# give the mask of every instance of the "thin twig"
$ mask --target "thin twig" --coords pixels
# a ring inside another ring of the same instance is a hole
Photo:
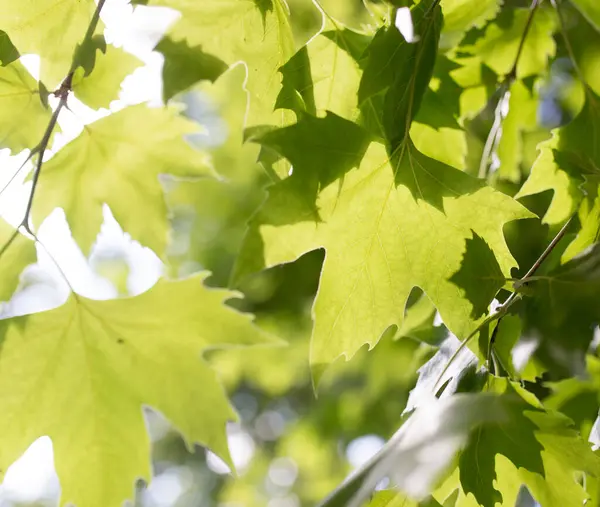
[[[498,89],[500,93],[498,104],[495,110],[494,121],[486,140],[480,163],[478,175],[479,178],[486,178],[493,148],[496,146],[499,139],[503,117],[502,109],[512,85],[517,77],[517,68],[524,49],[525,42],[531,28],[535,14],[543,0],[532,0],[529,10],[529,14],[521,37],[516,55],[511,68],[504,78]]]
[[[72,89],[72,81],[75,72],[79,66],[79,61],[76,53],[71,65],[70,69],[66,77],[55,94],[61,98],[50,119],[47,127],[39,144],[33,149],[24,163],[14,176],[10,180],[0,193],[4,191],[11,183],[27,161],[29,161],[34,154],[38,155],[36,166],[32,177],[32,185],[23,219],[13,234],[0,250],[0,257],[4,254],[14,241],[19,233],[21,227],[35,239],[36,237],[29,224],[31,214],[34,200],[43,164],[44,156],[53,133],[58,121],[58,118],[62,109],[67,106],[68,97]],[[99,0],[91,20],[88,26],[80,47],[86,44],[92,37],[97,28],[100,17],[100,13],[104,5],[106,0]]]
[[[501,320],[508,312],[509,308],[522,298],[522,294],[515,290],[497,310],[494,314],[489,316],[473,331],[462,341],[457,349],[447,362],[443,370],[434,384],[433,392],[436,392],[437,388],[447,371],[458,355],[471,340],[486,326],[498,320]],[[564,236],[573,218],[572,216],[565,224],[523,277],[513,285],[517,287],[519,283],[522,283],[534,275]],[[489,347],[489,351],[494,343],[495,335],[493,332]]]

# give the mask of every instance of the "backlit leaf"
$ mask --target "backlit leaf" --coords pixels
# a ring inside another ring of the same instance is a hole
[[[554,130],[552,138],[540,145],[540,153],[532,169],[530,176],[518,193],[517,198],[539,193],[548,190],[554,190],[553,200],[544,218],[544,223],[557,224],[563,222],[574,213],[582,197],[582,193],[579,188],[585,175],[594,175],[600,173],[600,147],[596,141],[597,132],[600,131],[600,98],[591,89],[586,89],[586,100],[583,108],[576,118],[564,127]]]
[[[507,196],[494,191],[464,173],[424,156],[409,141],[391,160],[382,145],[372,142],[358,169],[347,172],[360,160],[361,152],[347,153],[345,164],[323,173],[310,157],[323,157],[323,147],[333,147],[327,136],[347,140],[354,126],[339,119],[340,126],[332,130],[328,119],[314,119],[312,128],[302,120],[299,124],[276,132],[287,143],[277,146],[295,167],[293,175],[270,189],[270,198],[252,222],[246,248],[240,262],[240,270],[247,272],[293,260],[309,250],[325,248],[327,253],[315,306],[315,325],[311,350],[311,362],[317,371],[343,354],[349,359],[364,342],[373,346],[388,326],[402,324],[401,312],[413,287],[421,287],[438,309],[449,329],[462,338],[470,332],[493,295],[481,281],[488,278],[498,289],[505,283],[499,274],[507,275],[515,264],[504,242],[501,226],[508,221],[530,216],[528,212]],[[485,262],[472,272],[463,261],[469,257],[474,232],[493,251],[492,257],[500,267],[489,271]],[[319,151],[306,150],[309,142],[298,134],[305,130],[323,142]],[[463,267],[465,275],[454,282],[449,279]],[[260,263],[261,244],[264,255],[264,264]],[[268,134],[263,142],[272,145]],[[360,145],[347,143],[357,151]],[[320,185],[323,190],[316,196],[315,191]]]
[[[200,357],[207,348],[265,343],[270,340],[253,327],[248,317],[224,306],[223,301],[233,295],[227,291],[206,289],[201,282],[204,275],[177,282],[161,281],[148,292],[134,298],[97,302],[73,294],[64,305],[54,310],[2,321],[2,350],[0,354],[0,394],[1,426],[0,466],[3,471],[24,452],[35,439],[45,435],[52,439],[56,468],[62,488],[61,504],[95,507],[118,507],[133,496],[135,479],[150,480],[150,447],[142,410],[145,404],[163,413],[183,436],[190,447],[195,443],[208,446],[230,463],[224,424],[236,417],[212,371]]]
[[[10,149],[14,154],[26,149],[33,149],[39,144],[50,119],[51,111],[42,103],[38,84],[18,60],[5,66],[0,67],[0,107],[4,113],[0,121],[0,147]]]
[[[21,0],[17,2],[10,0],[0,0],[0,11],[1,29],[7,34],[14,45],[21,54],[35,53],[41,56],[41,68],[40,73],[41,79],[49,89],[55,88],[67,75],[73,59],[77,45],[82,42],[93,15],[96,6],[94,0]]]
[[[95,60],[91,74],[86,76],[83,68],[79,67],[74,74],[72,87],[76,97],[93,109],[107,108],[113,100],[118,99],[120,87],[123,80],[137,68],[142,65],[141,61],[134,56],[121,49],[108,44],[104,52],[98,51]]]
[[[149,0],[146,4],[170,7],[181,12],[182,16],[169,31],[170,38],[176,42],[184,40],[191,46],[200,46],[203,51],[216,57],[230,66],[242,60],[246,64],[248,71],[248,79],[246,87],[250,95],[250,104],[247,116],[248,125],[273,123],[279,125],[287,121],[284,112],[273,113],[275,101],[281,87],[281,80],[277,70],[293,55],[294,45],[288,18],[288,7],[284,0],[204,0],[200,2],[193,0]]]
[[[161,257],[164,253],[168,232],[167,209],[158,175],[165,174],[182,177],[194,177],[212,174],[204,155],[190,146],[183,136],[198,132],[199,127],[169,109],[150,109],[145,104],[124,109],[85,127],[81,135],[62,149],[44,165],[35,199],[33,214],[34,221],[38,224],[56,207],[63,207],[75,240],[85,253],[89,252],[102,223],[102,205],[106,203],[125,231],[142,244],[151,248]]]

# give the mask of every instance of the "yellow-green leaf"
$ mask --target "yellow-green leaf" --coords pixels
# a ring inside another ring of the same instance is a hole
[[[38,84],[18,60],[5,66],[0,67],[0,108],[3,114],[0,120],[0,147],[9,149],[14,153],[27,149],[33,149],[39,144],[50,119],[51,111],[42,104]]]
[[[125,77],[132,73],[135,69],[143,64],[139,59],[122,49],[107,44],[105,52],[97,51],[94,65],[90,76],[85,76],[84,68],[80,67],[75,72],[72,83],[72,88],[76,97],[93,109],[108,108],[111,102],[118,99],[121,84]]]
[[[193,149],[183,136],[198,132],[199,126],[180,116],[173,110],[137,105],[120,111],[85,127],[81,135],[62,149],[43,166],[33,209],[33,218],[37,225],[56,207],[63,207],[74,238],[85,253],[89,252],[102,223],[102,205],[106,203],[123,228],[132,238],[153,249],[161,257],[166,247],[168,228],[167,209],[158,175],[165,174],[181,177],[197,177],[212,173],[202,153]]]
[[[327,252],[314,309],[315,323],[311,347],[311,362],[316,373],[341,355],[350,358],[365,342],[374,346],[384,331],[391,325],[401,326],[404,307],[413,287],[419,286],[435,304],[450,330],[462,338],[472,331],[494,295],[516,264],[507,247],[501,230],[507,221],[533,216],[514,200],[484,185],[462,172],[423,155],[408,140],[391,159],[382,145],[372,142],[358,169],[354,170],[364,151],[351,123],[329,116],[323,119],[304,119],[298,124],[264,136],[263,143],[280,151],[294,166],[293,176],[270,188],[270,197],[254,219],[239,264],[238,275],[293,260],[309,250],[325,248]],[[324,146],[339,157],[342,153],[334,141],[337,137],[348,149],[334,166],[329,164]],[[261,250],[264,255],[264,265],[260,262]]]
[[[250,95],[250,102],[247,118],[248,125],[273,123],[280,125],[288,120],[285,112],[272,113],[275,101],[281,87],[281,81],[278,70],[294,53],[294,44],[288,17],[288,7],[285,0],[214,0],[150,0],[146,3],[151,6],[166,6],[180,11],[182,16],[170,30],[169,34],[173,41],[185,39],[191,47],[199,45],[204,51],[217,57],[229,65],[241,61],[245,62],[248,72],[246,87]]]
[[[204,275],[177,282],[160,281],[150,291],[133,298],[97,302],[73,294],[64,305],[54,310],[2,321],[2,348],[0,354],[0,468],[4,471],[37,438],[46,435],[52,439],[56,468],[62,488],[61,505],[72,504],[83,507],[120,507],[125,500],[133,498],[134,482],[140,478],[150,481],[150,446],[142,411],[143,406],[150,406],[164,414],[192,447],[195,442],[208,446],[230,463],[224,424],[236,417],[215,375],[201,358],[202,350],[223,346],[266,343],[270,340],[253,326],[249,317],[224,306],[223,302],[234,295],[230,291],[206,289],[202,283]]]
[[[68,75],[77,45],[82,42],[96,6],[94,0],[0,0],[0,28],[5,32],[21,54],[37,53],[41,58],[40,78],[50,90],[54,88]]]

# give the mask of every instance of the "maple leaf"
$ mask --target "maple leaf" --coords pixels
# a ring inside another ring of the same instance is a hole
[[[165,174],[182,177],[194,177],[212,174],[204,155],[191,147],[183,136],[198,132],[199,126],[185,119],[169,109],[152,109],[143,104],[126,108],[85,127],[80,136],[63,148],[44,165],[39,182],[33,209],[33,221],[38,224],[56,207],[63,207],[74,238],[85,253],[89,252],[102,223],[102,205],[106,203],[125,231],[142,244],[151,248],[160,256],[164,254],[168,230],[167,209],[158,175]]]
[[[155,50],[161,53],[165,59],[162,72],[163,82],[163,99],[166,103],[169,99],[200,81],[207,80],[213,82],[229,67],[218,58],[203,51],[201,46],[191,47],[185,40],[175,41],[169,37],[165,37],[156,45]]]
[[[441,48],[451,48],[457,45],[461,40],[469,29],[474,27],[481,28],[490,20],[494,18],[500,9],[503,0],[442,0],[440,3],[444,17],[444,25],[441,40]]]
[[[94,57],[93,65],[90,74],[82,67],[77,67],[72,80],[72,88],[76,97],[93,109],[108,108],[111,102],[117,99],[122,81],[137,68],[143,64],[140,60],[122,49],[109,45],[105,45],[104,49],[99,49]]]
[[[315,321],[311,350],[311,362],[315,368],[328,364],[341,355],[350,358],[363,343],[374,345],[388,326],[402,324],[402,310],[413,287],[421,287],[438,309],[450,330],[463,337],[473,330],[481,314],[473,316],[474,308],[483,309],[494,295],[488,284],[494,285],[496,292],[504,283],[501,273],[506,276],[515,265],[502,236],[502,225],[508,221],[532,216],[514,201],[463,173],[419,153],[410,142],[391,160],[381,144],[371,143],[358,169],[340,174],[360,160],[362,152],[343,152],[334,141],[359,149],[361,143],[348,141],[358,127],[330,114],[326,119],[303,119],[298,124],[266,135],[261,142],[279,148],[295,167],[292,176],[271,188],[269,199],[253,220],[237,275],[293,260],[309,250],[325,248],[327,252],[314,309]],[[483,262],[478,273],[461,264],[473,232],[483,239],[501,269]],[[469,276],[461,280],[462,288],[450,280],[462,267]],[[331,166],[325,151],[330,149],[339,165]],[[259,264],[262,245],[264,264]]]
[[[448,328],[459,337],[465,337],[475,328],[487,306],[515,265],[503,238],[502,227],[508,221],[533,216],[515,201],[462,172],[418,152],[409,136],[409,127],[432,71],[439,9],[418,5],[422,38],[418,44],[397,50],[412,62],[422,62],[422,68],[396,70],[402,61],[379,68],[367,63],[358,96],[360,101],[381,93],[398,100],[391,113],[384,113],[381,123],[388,147],[373,141],[368,145],[369,136],[355,124],[330,113],[323,119],[305,115],[294,125],[258,136],[254,140],[286,157],[293,166],[293,175],[270,188],[269,198],[252,220],[245,248],[241,254],[235,279],[267,267],[294,260],[307,251],[325,247],[326,255],[314,309],[315,322],[310,357],[316,381],[327,365],[343,354],[348,360],[365,343],[374,346],[387,327],[401,325],[403,310],[412,289],[418,285],[436,306]],[[396,36],[387,31],[374,38],[368,62],[384,61],[377,48],[387,54],[390,43]]]
[[[183,436],[190,447],[195,443],[209,446],[231,465],[225,432],[225,422],[237,418],[215,375],[201,358],[201,353],[208,348],[273,343],[254,326],[249,317],[225,306],[223,302],[235,294],[222,290],[209,290],[202,285],[205,274],[173,283],[161,280],[150,290],[137,297],[107,301],[93,301],[74,294],[58,309],[1,321],[3,348],[0,355],[0,399],[2,444],[0,448],[0,469],[4,471],[37,438],[46,435],[52,439],[56,466],[62,489],[61,503],[92,507],[117,507],[133,495],[134,481],[140,478],[150,481],[150,447],[141,407],[148,405],[164,414]]]
[[[17,61],[0,67],[0,106],[5,113],[0,121],[0,147],[9,149],[14,153],[27,149],[32,149],[37,146],[48,124],[52,112],[42,103],[39,86],[21,63]]]
[[[184,40],[191,46],[200,46],[203,52],[211,54],[230,66],[242,60],[247,67],[248,77],[246,88],[250,95],[250,102],[247,118],[248,125],[273,123],[279,125],[290,122],[283,112],[273,113],[273,105],[281,87],[278,70],[294,53],[294,44],[289,20],[288,7],[285,0],[204,0],[200,2],[193,0],[150,0],[141,2],[149,6],[166,6],[180,11],[183,15],[169,31],[170,38],[176,42]]]
[[[519,396],[511,396],[511,403],[505,406],[508,417],[481,426],[474,430],[469,443],[459,458],[460,479],[463,494],[472,493],[482,507],[492,507],[498,503],[502,505],[510,504],[511,500],[502,496],[499,491],[515,492],[510,485],[524,483],[538,502],[545,507],[574,506],[583,504],[587,495],[576,479],[575,472],[584,472],[595,478],[600,474],[600,459],[593,452],[589,444],[582,439],[572,427],[572,421],[559,413],[544,411],[538,401],[517,384],[512,384],[505,379],[495,378],[490,388],[499,393],[518,393],[529,399],[529,403]],[[498,460],[499,453],[509,460]],[[462,500],[457,505],[466,505]],[[494,481],[498,489],[493,488]]]
[[[77,46],[82,40],[91,21],[96,6],[94,0],[23,0],[16,2],[12,0],[0,0],[0,17],[3,31],[7,34],[14,45],[21,54],[27,54],[31,53],[40,55],[41,61],[40,75],[42,80],[49,89],[53,89],[66,77],[71,65]]]

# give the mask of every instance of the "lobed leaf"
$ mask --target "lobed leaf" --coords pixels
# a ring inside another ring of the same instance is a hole
[[[225,423],[236,416],[214,374],[201,359],[201,353],[209,348],[270,343],[269,339],[252,326],[250,318],[224,306],[222,302],[234,294],[226,291],[206,289],[202,283],[207,274],[176,282],[160,281],[149,291],[134,298],[95,302],[74,294],[58,309],[1,321],[3,348],[0,355],[0,400],[2,445],[0,449],[0,469],[4,471],[36,439],[45,435],[52,439],[56,466],[62,489],[61,505],[72,504],[91,507],[117,507],[132,496],[136,479],[150,480],[150,445],[141,408],[147,405],[163,413],[181,433],[190,447],[195,443],[209,446],[231,465],[225,432]]]
[[[173,109],[152,109],[143,104],[126,108],[85,127],[81,135],[62,149],[45,164],[40,178],[33,209],[33,221],[38,224],[56,207],[63,207],[74,238],[84,253],[88,254],[102,224],[102,206],[106,203],[123,228],[134,239],[151,248],[160,256],[164,255],[168,232],[167,210],[159,175],[166,174],[181,177],[195,177],[213,174],[202,153],[194,150],[183,137],[198,132],[199,126],[179,116]]]

